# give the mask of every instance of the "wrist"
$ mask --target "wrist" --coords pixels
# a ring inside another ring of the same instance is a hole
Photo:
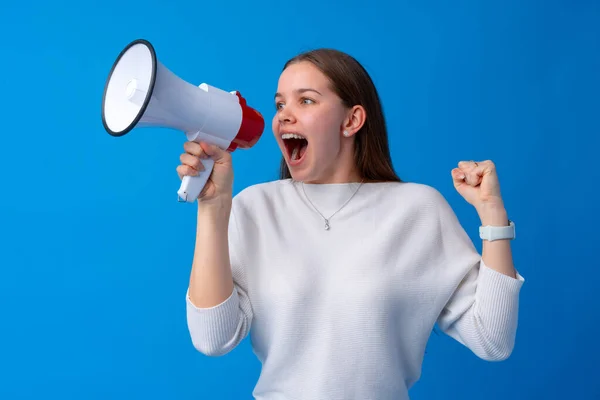
[[[232,206],[231,198],[230,200],[222,199],[212,199],[209,201],[198,201],[197,213],[199,218],[206,218],[215,219],[229,218]]]
[[[508,214],[506,210],[502,204],[484,204],[477,209],[478,214],[480,218],[482,226],[508,226],[509,223],[508,218]]]

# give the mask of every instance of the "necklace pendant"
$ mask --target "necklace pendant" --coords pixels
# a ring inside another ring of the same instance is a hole
[[[324,225],[325,230],[329,230],[330,228],[328,221],[329,220],[325,220],[325,227]]]

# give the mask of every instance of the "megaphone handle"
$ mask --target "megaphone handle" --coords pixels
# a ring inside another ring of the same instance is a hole
[[[214,165],[214,160],[209,158],[201,160],[205,169],[195,176],[184,176],[178,192],[178,201],[183,202],[193,203],[199,196],[212,172]]]

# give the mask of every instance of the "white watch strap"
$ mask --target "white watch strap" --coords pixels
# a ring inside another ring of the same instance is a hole
[[[506,239],[514,239],[516,236],[515,226],[514,222],[509,220],[509,226],[481,226],[479,229],[480,238],[484,240],[491,241]]]

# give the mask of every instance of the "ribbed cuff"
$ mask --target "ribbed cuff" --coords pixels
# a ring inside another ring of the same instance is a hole
[[[496,338],[500,339],[500,347],[494,350],[488,349],[490,352],[502,351],[507,348],[512,348],[517,327],[518,320],[519,300],[519,294],[525,279],[517,272],[515,278],[506,275],[492,269],[485,265],[482,260],[479,274],[477,290],[477,308],[476,315],[483,319],[483,324],[486,328],[489,338]]]
[[[516,270],[516,278],[506,275],[488,267],[483,260],[481,260],[479,276],[478,282],[478,286],[487,292],[489,291],[503,293],[511,297],[518,295],[525,280]]]
[[[195,306],[189,298],[189,288],[186,294],[187,314],[188,326],[192,337],[196,346],[203,349],[208,353],[218,352],[229,343],[229,341],[233,338],[238,327],[240,310],[239,305],[239,298],[236,290],[234,289],[231,295],[226,300],[219,304],[212,307],[203,308]]]

